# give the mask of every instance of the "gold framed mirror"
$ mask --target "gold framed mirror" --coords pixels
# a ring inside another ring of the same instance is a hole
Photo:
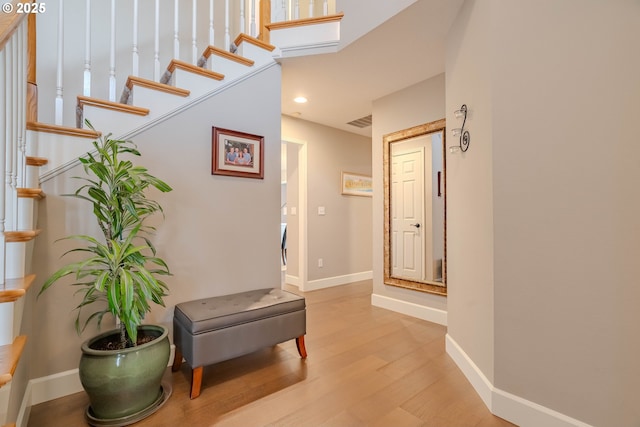
[[[437,294],[446,295],[446,161],[445,150],[446,144],[445,119],[435,121],[385,135],[383,141],[384,196],[384,284]]]

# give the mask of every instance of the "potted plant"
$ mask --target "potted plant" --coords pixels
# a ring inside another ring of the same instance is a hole
[[[86,414],[91,424],[92,418],[101,425],[110,419],[122,426],[136,421],[156,410],[168,396],[167,390],[162,389],[161,380],[169,358],[170,348],[167,329],[161,326],[141,325],[145,316],[151,309],[150,302],[164,306],[163,297],[167,295],[167,286],[159,277],[171,274],[165,261],[156,256],[156,250],[148,237],[153,228],[144,224],[149,215],[163,211],[158,203],[146,197],[146,192],[151,186],[163,192],[171,191],[171,187],[148,172],[146,168],[134,165],[131,160],[121,158],[141,155],[132,141],[112,139],[109,133],[93,142],[95,151],[79,159],[86,173],[87,177],[76,177],[84,182],[71,196],[91,202],[93,213],[102,232],[100,236],[74,235],[63,238],[77,240],[81,245],[65,253],[82,253],[84,258],[64,266],[54,273],[43,284],[40,294],[67,275],[73,277],[73,285],[83,298],[77,307],[76,330],[80,334],[92,320],[96,320],[99,327],[105,314],[110,313],[119,321],[119,329],[103,333],[83,343],[80,365],[80,379],[91,400]],[[81,311],[89,306],[97,309],[85,319],[81,319]]]

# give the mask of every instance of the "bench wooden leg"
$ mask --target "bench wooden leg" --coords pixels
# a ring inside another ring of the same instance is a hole
[[[179,370],[181,366],[182,362],[183,356],[181,352],[177,346],[175,347],[174,360],[172,366],[172,372],[175,372]]]
[[[202,381],[203,367],[201,366],[196,368],[193,368],[192,372],[191,391],[190,398],[193,399],[197,398],[200,394],[201,387]]]
[[[304,335],[301,336],[296,338],[296,343],[298,351],[302,359],[306,359],[307,358],[307,354],[304,341]]]

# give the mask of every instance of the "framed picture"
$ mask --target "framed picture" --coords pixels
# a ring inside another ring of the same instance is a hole
[[[256,135],[216,127],[212,127],[212,174],[261,179],[264,179],[264,137]]]
[[[342,194],[345,195],[372,197],[373,193],[372,182],[372,177],[370,176],[347,172],[342,172]]]

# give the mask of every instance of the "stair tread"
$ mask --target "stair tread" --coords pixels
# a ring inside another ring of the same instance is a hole
[[[26,159],[26,165],[31,166],[43,166],[47,164],[49,159],[42,157],[27,156]]]
[[[4,232],[5,238],[5,242],[10,243],[21,242],[25,242],[29,241],[33,239],[40,234],[41,230],[39,228],[34,230],[28,230],[6,231]]]
[[[41,199],[46,197],[46,195],[42,189],[40,188],[17,188],[17,196],[22,198],[26,198]]]
[[[11,279],[6,279],[4,286],[0,286],[0,303],[13,302],[25,295],[27,290],[31,285],[35,279],[35,274],[32,274],[21,278]]]
[[[237,46],[244,42],[247,42],[257,46],[271,52],[271,51],[275,50],[275,46],[264,42],[256,38],[243,33],[240,33],[233,42]]]
[[[233,61],[247,66],[253,66],[255,62],[253,60],[249,59],[237,54],[229,52],[214,46],[209,45],[205,50],[203,54],[204,58],[208,58],[212,55],[219,56]]]
[[[87,106],[91,106],[113,110],[137,115],[144,116],[148,115],[150,110],[147,108],[139,107],[95,98],[83,96],[77,96],[78,106],[82,108],[86,105]]]
[[[167,93],[174,94],[179,96],[186,97],[190,95],[190,91],[185,89],[180,88],[166,84],[153,81],[135,76],[129,76],[126,85],[131,91],[134,85],[137,85],[151,89],[158,90]]]
[[[39,122],[35,122],[29,121],[26,125],[27,130],[35,131],[58,134],[62,135],[82,137],[96,139],[102,134],[100,132],[88,129],[77,128],[58,125],[53,125]]]
[[[4,386],[12,379],[18,363],[23,352],[27,337],[22,335],[15,338],[12,344],[8,344],[0,347],[0,387]]]
[[[202,68],[184,61],[173,59],[167,68],[168,72],[173,73],[177,68],[217,80],[221,80],[224,79],[224,75],[213,71]]]

